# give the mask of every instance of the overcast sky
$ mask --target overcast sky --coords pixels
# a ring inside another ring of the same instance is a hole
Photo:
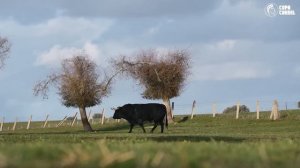
[[[252,108],[257,99],[270,104],[272,100],[277,99],[281,102],[293,103],[300,100],[300,14],[300,0],[211,0],[207,1],[193,0],[77,0],[0,0],[0,35],[8,38],[12,44],[10,57],[6,62],[5,68],[0,71],[0,117],[6,116],[6,120],[11,121],[17,117],[21,120],[27,120],[32,113],[34,120],[44,119],[47,113],[53,119],[58,119],[64,116],[73,114],[77,109],[64,107],[61,103],[55,89],[51,90],[49,99],[43,101],[41,97],[34,97],[32,91],[34,84],[59,67],[60,61],[83,49],[100,65],[104,67],[108,66],[108,60],[121,54],[131,54],[143,49],[151,48],[166,49],[182,48],[189,49],[192,57],[192,73],[187,84],[180,97],[173,99],[175,103],[175,110],[189,108],[193,100],[198,101],[198,113],[209,112],[211,103],[215,102],[219,104],[218,111],[222,111],[223,107],[235,104],[238,100]],[[94,112],[99,112],[104,107],[111,116],[110,108],[122,105],[126,103],[145,103],[150,101],[141,98],[141,88],[133,81],[127,81],[121,78],[115,82],[111,96],[104,99],[103,103],[91,109]],[[279,5],[289,5],[296,12],[296,16],[282,16],[268,17],[263,10],[268,3],[275,3]]]

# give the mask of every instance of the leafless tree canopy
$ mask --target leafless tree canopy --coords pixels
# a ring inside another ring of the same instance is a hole
[[[8,54],[10,50],[11,45],[10,44],[7,38],[2,38],[0,35],[0,69],[2,69],[5,64],[5,61],[8,56]]]
[[[58,92],[61,97],[63,104],[68,107],[90,107],[101,103],[101,99],[106,96],[110,93],[110,83],[111,79],[104,77],[100,79],[96,69],[97,67],[95,63],[83,55],[79,55],[69,59],[67,59],[62,62],[62,68],[60,73],[54,73],[50,75],[44,80],[37,83],[34,88],[34,94],[37,95],[41,94],[45,98],[47,98],[47,94],[49,87],[49,85],[53,84],[58,88],[59,92]]]
[[[166,53],[160,53],[155,50],[144,50],[137,54],[132,60],[127,57],[123,57],[119,60],[115,62],[116,67],[123,70],[130,76],[139,81],[141,85],[145,88],[144,92],[142,94],[144,98],[151,99],[157,99],[172,98],[178,96],[182,90],[185,85],[185,82],[189,74],[190,62],[189,53],[185,50],[178,50],[170,51]]]
[[[53,85],[57,87],[59,91],[58,93],[61,97],[62,102],[65,106],[70,107],[75,107],[79,108],[82,123],[85,131],[91,131],[93,130],[88,120],[86,113],[86,107],[90,107],[101,103],[102,98],[106,96],[110,93],[111,88],[110,87],[112,80],[115,75],[109,78],[105,74],[100,77],[100,76],[97,70],[97,66],[92,60],[88,59],[86,55],[82,54],[77,54],[73,58],[64,60],[62,63],[62,68],[60,72],[49,75],[46,79],[39,82],[35,85],[34,90],[34,94],[37,95],[41,94],[45,98],[47,97],[47,93],[49,89],[49,85]]]

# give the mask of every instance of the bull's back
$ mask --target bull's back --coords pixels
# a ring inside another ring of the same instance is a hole
[[[137,114],[139,118],[143,119],[145,121],[158,121],[163,119],[166,114],[166,109],[165,105],[156,103],[151,103],[147,104],[134,104],[135,109],[136,113]]]

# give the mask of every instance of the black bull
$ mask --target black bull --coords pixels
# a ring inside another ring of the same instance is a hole
[[[161,133],[163,133],[164,129],[164,119],[166,119],[165,125],[168,127],[167,113],[165,105],[161,104],[152,103],[150,104],[127,104],[121,107],[118,107],[115,111],[113,118],[115,119],[119,119],[123,118],[127,120],[130,124],[130,128],[129,133],[131,133],[134,126],[135,125],[137,124],[141,126],[145,134],[145,132],[146,132],[143,125],[145,121],[154,122],[154,126],[151,131],[151,134],[157,126],[159,123],[161,127]]]

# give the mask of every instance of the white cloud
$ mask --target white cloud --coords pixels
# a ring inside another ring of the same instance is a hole
[[[144,36],[152,36],[159,33],[162,28],[170,25],[167,24],[171,24],[175,22],[175,20],[173,19],[166,19],[162,21],[157,24],[146,29],[144,33]]]
[[[107,66],[110,59],[111,58],[121,55],[129,55],[137,51],[139,49],[135,46],[127,45],[122,43],[114,42],[106,42],[103,44],[96,44],[89,41],[87,41],[81,46],[83,47],[64,47],[60,45],[56,45],[52,46],[49,50],[39,53],[34,64],[37,66],[44,66],[55,67],[59,66],[61,61],[68,58],[71,58],[75,55],[73,54],[84,53],[88,55],[90,59],[94,60],[98,65]]]
[[[54,66],[60,65],[60,62],[65,59],[70,58],[71,58],[76,54],[80,53],[84,53],[88,55],[90,58],[98,63],[100,63],[102,53],[100,49],[97,45],[90,42],[86,42],[83,47],[84,48],[68,47],[61,47],[60,45],[56,45],[47,51],[44,52],[39,55],[36,60],[35,65],[39,65]]]
[[[206,50],[210,52],[214,52],[219,51],[219,52],[230,51],[234,49],[235,49],[235,47],[242,41],[231,39],[224,39],[222,40],[210,43],[207,43],[203,44],[200,46],[202,50]]]
[[[244,79],[248,79],[263,78],[268,77],[272,75],[272,71],[261,63],[238,62],[230,62],[228,63],[222,63],[212,64],[197,66],[193,69],[193,77],[191,77],[195,80],[229,80]]]
[[[35,24],[23,24],[16,21],[12,19],[4,20],[0,20],[0,32],[13,39],[22,39],[25,41],[32,43],[39,41],[45,44],[49,43],[56,44],[66,44],[64,43],[73,44],[81,44],[87,41],[98,39],[102,35],[113,25],[114,21],[110,19],[105,19],[99,18],[95,19],[78,17],[80,18],[69,17],[57,16],[57,17]]]
[[[161,25],[156,25],[158,26],[154,26],[146,30],[145,35],[149,35],[150,36],[155,34],[159,32],[160,26]]]
[[[236,41],[237,40],[231,40],[228,39],[221,41],[216,44],[216,48],[225,50],[228,49],[226,50],[233,49],[235,47]]]
[[[48,20],[46,23],[42,23],[38,25],[36,25],[36,29],[40,30],[37,33],[38,35],[43,37],[46,36],[58,36],[60,35],[70,37],[75,36],[76,38],[83,39],[87,39],[89,40],[98,38],[101,35],[111,26],[112,22],[111,20],[103,19],[91,19],[81,18],[61,17],[56,17],[56,18]]]
[[[19,47],[19,50],[25,46],[30,49],[34,53],[32,56],[38,55],[34,64],[39,65],[57,66],[61,60],[72,57],[76,53],[84,51],[93,59],[98,63],[102,60],[99,59],[104,55],[98,46],[90,42],[102,37],[101,36],[115,23],[112,19],[94,18],[72,17],[60,16],[59,13],[56,17],[36,24],[23,24],[14,20],[15,19],[0,20],[0,32],[6,35],[13,43],[15,48]],[[15,41],[19,43],[14,44]]]

